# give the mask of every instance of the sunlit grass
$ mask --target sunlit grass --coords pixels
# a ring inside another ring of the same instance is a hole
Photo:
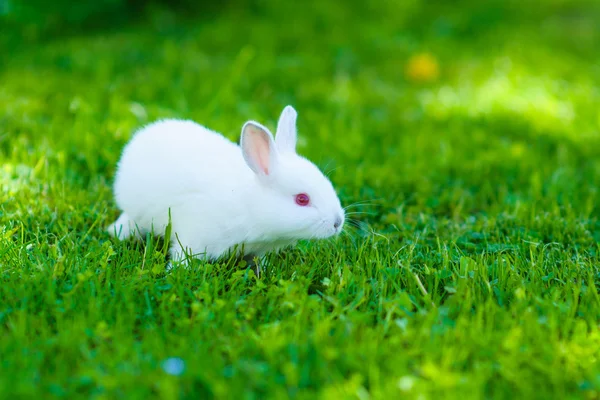
[[[474,82],[467,76],[459,76],[457,87],[445,86],[423,93],[421,102],[427,113],[434,117],[441,118],[462,114],[470,118],[490,116],[497,114],[507,114],[529,123],[535,128],[541,130],[547,130],[555,128],[564,128],[570,126],[576,117],[573,103],[569,99],[569,93],[560,88],[561,82],[532,76],[511,76],[510,71],[496,71],[487,79],[480,83]],[[510,65],[510,60],[505,61]]]

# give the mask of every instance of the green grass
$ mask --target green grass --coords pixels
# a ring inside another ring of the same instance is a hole
[[[93,32],[9,42],[0,59],[1,236],[0,243],[0,398],[331,398],[598,398],[600,394],[600,247],[600,106],[600,7],[593,1],[462,2],[458,7],[441,2],[389,2],[371,6],[313,1],[299,8],[273,0],[243,9],[227,6],[206,16],[186,18],[158,9],[134,24]],[[192,118],[237,140],[242,123],[253,118],[273,127],[283,106],[291,102],[299,112],[300,151],[329,172],[345,206],[356,203],[352,217],[360,227],[332,242],[308,242],[269,258],[265,274],[259,278],[227,261],[166,273],[163,245],[154,239],[144,243],[112,241],[103,229],[119,215],[111,195],[111,184],[120,151],[136,127],[163,117]],[[439,59],[440,79],[423,85],[407,79],[403,71],[409,57],[425,50]],[[185,362],[182,374],[165,373],[165,360],[175,357]]]

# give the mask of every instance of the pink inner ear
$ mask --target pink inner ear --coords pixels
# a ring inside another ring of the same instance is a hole
[[[251,155],[257,165],[264,174],[269,175],[270,147],[269,140],[265,133],[257,127],[251,125],[248,129],[249,129],[250,148]]]

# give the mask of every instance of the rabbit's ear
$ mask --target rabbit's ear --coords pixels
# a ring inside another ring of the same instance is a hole
[[[240,145],[242,150],[243,156],[247,164],[254,172],[260,176],[265,176],[271,174],[276,163],[277,157],[277,150],[272,135],[267,128],[256,122],[252,121],[248,121],[243,125]]]
[[[278,149],[282,152],[295,152],[297,137],[296,123],[297,117],[297,112],[292,106],[287,105],[282,112],[278,122],[276,134],[276,141]]]

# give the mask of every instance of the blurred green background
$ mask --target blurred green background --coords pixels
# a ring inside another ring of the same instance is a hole
[[[205,398],[598,398],[600,392],[599,199],[600,167],[600,2],[594,0],[328,1],[224,0],[220,2],[119,0],[84,1],[0,0],[0,219],[0,397]],[[332,242],[303,242],[293,249],[268,257],[268,267],[260,280],[226,260],[166,274],[164,246],[152,238],[143,243],[113,241],[103,229],[119,215],[111,195],[111,183],[119,153],[136,128],[162,117],[191,118],[237,141],[242,122],[253,118],[273,128],[284,105],[293,104],[299,112],[299,151],[327,171],[350,215],[346,234]]]

